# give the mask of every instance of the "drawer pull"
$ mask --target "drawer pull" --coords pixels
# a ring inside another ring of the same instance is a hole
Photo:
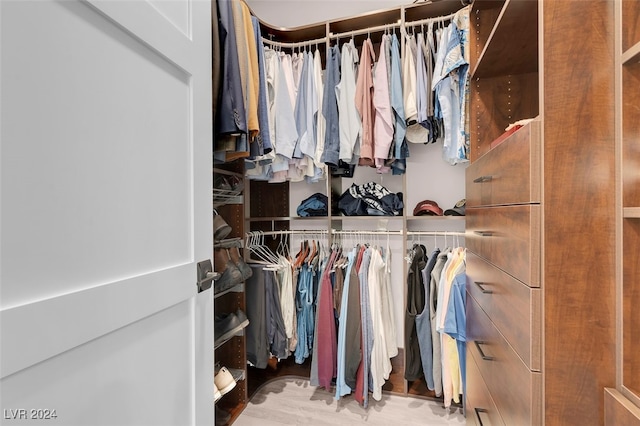
[[[493,177],[490,175],[486,175],[488,176],[481,176],[473,180],[474,183],[480,183],[493,181],[492,180]]]
[[[488,413],[488,410],[481,408],[476,408],[478,407],[474,408],[476,415],[477,418],[480,426],[484,426],[482,421],[481,418],[480,413]]]
[[[492,361],[495,359],[494,357],[485,355],[480,345],[482,344],[486,344],[486,342],[482,341],[474,341],[474,343],[477,349],[480,354],[482,359],[488,361]]]
[[[492,236],[495,234],[491,231],[473,231],[476,235],[483,236],[483,237],[488,236]]]
[[[482,286],[486,284],[483,282],[475,282],[474,280],[474,283],[480,290],[483,294],[493,294],[493,291],[491,290],[487,290]]]

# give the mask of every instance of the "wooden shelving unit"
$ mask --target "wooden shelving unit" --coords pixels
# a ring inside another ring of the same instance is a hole
[[[618,375],[615,388],[608,388],[605,393],[606,413],[605,426],[620,424],[640,426],[640,342],[638,338],[640,334],[640,311],[637,307],[640,302],[640,269],[638,260],[640,252],[640,112],[637,108],[640,103],[640,2],[626,0],[616,0],[616,26],[616,125],[618,135],[616,139],[616,174],[618,198],[616,209],[617,236],[616,241],[617,263],[617,293],[618,355],[617,359]]]

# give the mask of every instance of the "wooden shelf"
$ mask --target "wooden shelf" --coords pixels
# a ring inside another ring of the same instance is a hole
[[[383,219],[401,220],[404,217],[400,215],[397,216],[332,216],[331,219],[334,220],[354,220],[373,221],[377,221]]]
[[[538,4],[534,1],[522,1],[508,0],[505,4],[482,53],[481,54],[475,67],[472,71],[471,79],[498,76],[532,73],[538,71]]]
[[[640,207],[627,207],[623,208],[623,217],[626,218],[640,218]]]
[[[239,293],[244,292],[245,288],[244,283],[241,283],[234,286],[233,287],[218,293],[214,293],[214,299],[216,299],[225,295],[229,293]]]
[[[226,175],[239,177],[239,178],[243,179],[243,174],[215,167],[213,169],[213,173],[216,174],[221,174]]]
[[[327,220],[328,216],[303,217],[286,217],[280,216],[278,217],[256,217],[246,218],[250,222],[276,222],[283,221],[281,222],[288,221],[308,221]]]
[[[621,59],[622,65],[632,64],[640,62],[640,41],[633,46],[629,49],[623,53]]]
[[[427,215],[423,216],[408,216],[406,221],[425,221],[429,222],[434,221],[436,222],[443,221],[460,222],[465,221],[465,216],[430,216]]]

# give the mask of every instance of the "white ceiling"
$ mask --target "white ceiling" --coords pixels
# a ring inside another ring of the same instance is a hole
[[[339,18],[349,17],[368,12],[392,8],[412,3],[412,0],[245,0],[256,16],[266,23],[275,26],[290,28],[322,22]]]

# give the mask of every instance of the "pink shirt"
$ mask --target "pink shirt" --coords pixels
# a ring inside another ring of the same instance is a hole
[[[383,35],[381,46],[379,59],[374,69],[373,80],[374,91],[373,98],[373,104],[375,108],[374,137],[374,155],[376,168],[379,173],[388,173],[391,169],[385,165],[385,161],[389,158],[389,152],[392,142],[394,133],[392,109],[390,100],[389,79],[387,64],[388,60],[389,36]]]
[[[373,77],[372,68],[375,58],[375,54],[371,40],[367,38],[363,45],[356,86],[356,107],[362,119],[362,128],[360,158],[360,165],[374,166],[374,152],[373,139],[374,125],[373,104]]]

